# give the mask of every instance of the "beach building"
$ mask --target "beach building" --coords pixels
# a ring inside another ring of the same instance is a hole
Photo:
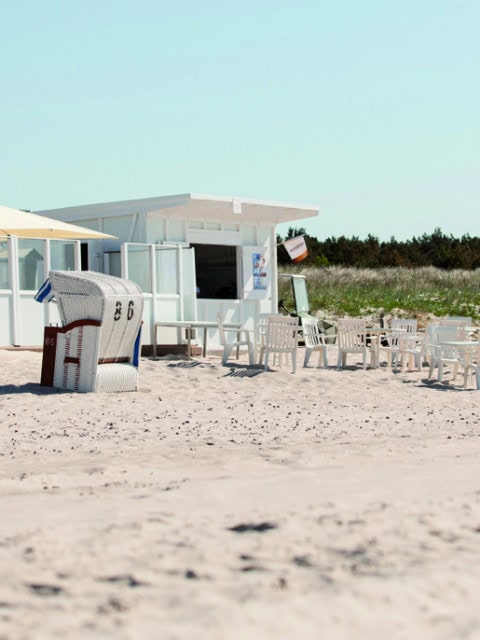
[[[66,268],[80,268],[128,278],[140,285],[145,297],[142,336],[142,345],[153,344],[154,322],[192,320],[215,322],[218,311],[226,322],[252,325],[256,313],[272,313],[277,311],[276,226],[280,223],[291,222],[296,224],[300,221],[318,215],[319,207],[230,197],[190,194],[177,195],[77,206],[35,212],[41,215],[116,236],[118,238],[82,241],[65,255]],[[35,244],[35,249],[44,257],[41,268],[36,254],[30,259],[38,275],[27,278],[30,285],[35,280],[33,289],[19,291],[19,297],[33,301],[28,307],[28,323],[17,317],[24,329],[16,332],[17,344],[41,344],[46,311],[32,300],[41,279],[52,268],[63,268],[49,265],[47,252]],[[158,344],[176,343],[179,337],[179,331],[172,327],[161,327]],[[209,345],[219,344],[217,333],[213,327],[208,334]],[[7,338],[11,340],[12,331],[6,331],[0,336],[4,345]],[[50,322],[55,312],[48,311]]]

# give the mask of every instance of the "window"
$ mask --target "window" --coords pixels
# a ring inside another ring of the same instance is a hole
[[[0,244],[0,289],[9,289],[9,270],[8,268],[10,259],[9,254],[8,244],[6,240],[1,239]]]
[[[195,252],[195,264],[197,288],[197,298],[233,299],[237,298],[237,246],[193,244]]]
[[[138,284],[144,293],[152,293],[151,281],[150,258],[150,248],[146,245],[139,245],[131,244],[127,246],[127,253],[128,273],[129,279]]]
[[[44,280],[44,268],[43,264],[44,256],[44,241],[37,239],[19,239],[18,244],[18,253],[19,281],[21,290],[36,290],[40,287]]]
[[[56,270],[75,270],[75,244],[73,241],[51,240],[50,243],[50,268]]]

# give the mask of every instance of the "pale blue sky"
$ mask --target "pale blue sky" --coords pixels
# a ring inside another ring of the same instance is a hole
[[[480,235],[480,84],[480,0],[222,0],[34,0],[0,1],[0,204],[35,210],[90,203],[191,192],[320,205],[321,215],[303,225],[318,238],[347,235],[411,238],[440,228],[446,233]]]

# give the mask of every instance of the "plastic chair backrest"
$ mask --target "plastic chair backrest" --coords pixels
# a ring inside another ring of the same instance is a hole
[[[292,351],[297,346],[298,336],[299,318],[295,317],[278,315],[270,315],[267,319],[267,324],[265,338],[266,347],[269,351],[282,352]]]
[[[417,319],[409,319],[393,318],[391,324],[391,333],[386,333],[386,340],[389,347],[398,348],[402,343],[405,347],[406,342],[411,343],[416,335],[417,327]]]
[[[417,330],[417,319],[409,319],[395,318],[392,320],[391,327],[393,329],[401,329],[406,332],[410,334],[415,334]]]
[[[455,325],[437,325],[433,330],[431,343],[434,349],[437,353],[441,353],[442,357],[447,358],[457,358],[458,351],[455,346],[443,344],[446,342],[461,341],[465,340],[465,328],[462,323]]]
[[[472,319],[471,317],[459,316],[448,316],[443,320],[451,321],[464,322],[466,326],[472,326]]]
[[[338,345],[340,349],[363,349],[366,345],[366,336],[367,332],[366,325],[366,321],[362,319],[344,319],[338,319],[337,331],[338,329]]]
[[[312,318],[303,318],[302,321],[303,336],[306,349],[307,348],[315,348],[323,344],[323,337],[319,329],[318,324],[316,320]]]

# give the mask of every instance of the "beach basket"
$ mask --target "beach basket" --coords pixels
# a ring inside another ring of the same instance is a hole
[[[138,370],[140,339],[144,300],[142,291],[134,282],[105,274],[88,271],[50,271],[48,280],[39,291],[38,301],[56,300],[62,327],[45,327],[41,384],[58,388],[86,392],[108,391],[113,392],[137,390],[138,384]],[[49,293],[39,295],[41,291]]]

